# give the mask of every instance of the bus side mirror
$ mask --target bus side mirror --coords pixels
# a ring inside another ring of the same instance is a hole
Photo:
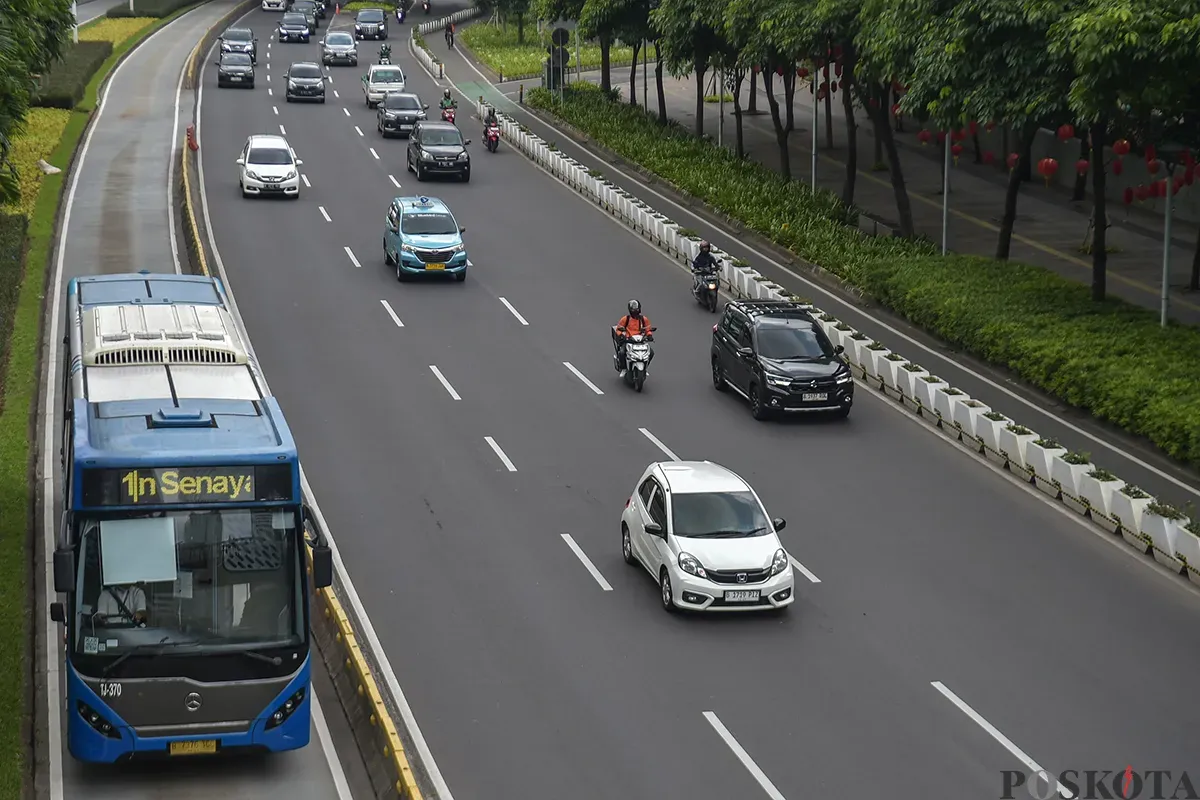
[[[69,550],[60,550],[54,551],[53,564],[54,584],[56,593],[69,593],[74,590],[75,576],[73,552]]]
[[[63,602],[53,602],[50,607],[50,616],[52,621],[59,623],[65,623],[65,608]]]
[[[312,572],[315,588],[319,589],[331,586],[333,581],[332,554],[331,549],[324,544],[312,547]]]

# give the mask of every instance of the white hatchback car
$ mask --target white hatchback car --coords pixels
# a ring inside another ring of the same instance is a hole
[[[260,134],[249,137],[236,162],[239,168],[239,187],[243,197],[271,195],[299,198],[300,182],[298,167],[304,163],[298,159],[286,139],[282,136]]]
[[[786,525],[783,519],[770,520],[758,496],[740,475],[710,461],[654,462],[644,472],[623,510],[621,528],[624,561],[644,566],[660,584],[662,604],[666,610],[731,611],[782,609],[794,602],[794,578],[790,560],[776,533]]]

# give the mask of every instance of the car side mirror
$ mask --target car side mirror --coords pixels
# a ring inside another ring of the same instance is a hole
[[[245,165],[245,161],[243,158],[239,157],[236,161],[236,165],[240,166],[244,166]]]
[[[75,581],[74,554],[70,549],[56,549],[53,558],[53,568],[54,584],[56,593],[70,593],[74,588]]]
[[[662,526],[655,522],[651,521],[647,521],[644,526],[647,533],[657,536],[663,536],[663,530]]]
[[[464,147],[472,145],[471,144],[472,140],[468,139],[467,138],[464,142]]]
[[[845,350],[843,346],[839,344],[834,347],[834,354],[839,355],[845,352]]]
[[[742,358],[749,358],[753,357],[754,353],[753,349],[750,347],[740,347],[737,351],[738,356]]]
[[[776,518],[772,521],[776,532],[783,530],[786,526],[786,521],[782,518]]]
[[[333,581],[332,552],[328,545],[323,544],[312,547],[312,573],[314,586],[319,589],[331,586]]]
[[[429,104],[424,104],[423,106],[423,110],[427,110],[430,108]]]
[[[65,623],[65,608],[63,602],[52,602],[50,608],[50,616],[52,621],[60,623]]]
[[[466,232],[466,228],[464,227],[459,227],[459,233],[461,234]]]
[[[294,163],[298,166],[302,166],[304,163],[304,161],[300,159],[296,159]]]

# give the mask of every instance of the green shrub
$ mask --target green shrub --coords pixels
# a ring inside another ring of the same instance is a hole
[[[113,43],[109,41],[81,41],[69,48],[64,58],[52,66],[48,73],[40,78],[39,85],[31,99],[31,105],[42,107],[72,109],[79,103],[91,78],[113,51]]]
[[[1157,314],[1115,299],[1095,304],[1088,287],[1034,266],[966,255],[941,256],[929,241],[864,236],[848,224],[855,216],[827,191],[812,192],[803,182],[788,182],[766,167],[735,160],[729,150],[696,138],[675,124],[663,129],[640,108],[609,102],[599,88],[581,83],[567,88],[561,105],[556,94],[539,88],[526,93],[527,104],[558,116],[623,157],[642,166],[800,256],[866,291],[898,314],[966,352],[1011,371],[1026,382],[1152,443],[1177,460],[1200,466],[1200,330],[1174,324],[1161,329]]]
[[[28,221],[24,215],[8,214],[0,214],[0,398],[3,394],[5,368],[8,363],[8,351],[13,320],[20,290],[23,271],[23,250]]]
[[[518,45],[516,19],[501,25],[491,25],[482,21],[463,29],[459,37],[464,45],[483,63],[492,70],[507,77],[541,75],[547,54],[551,26],[545,26],[540,40],[535,19],[527,16],[524,29],[524,42]],[[579,43],[579,59],[583,69],[599,68],[601,62],[601,50],[598,44],[586,40]],[[609,53],[612,66],[624,66],[632,63],[634,50],[630,47],[614,43]],[[576,53],[575,32],[572,28],[567,46],[571,60],[570,65],[574,68]]]

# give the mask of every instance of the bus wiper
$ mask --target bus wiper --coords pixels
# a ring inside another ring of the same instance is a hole
[[[133,655],[141,653],[151,649],[158,649],[159,653],[168,646],[178,645],[180,643],[169,643],[170,636],[168,635],[156,643],[143,643],[135,646],[122,654],[104,668],[101,673],[102,678],[106,677],[117,667]]]

